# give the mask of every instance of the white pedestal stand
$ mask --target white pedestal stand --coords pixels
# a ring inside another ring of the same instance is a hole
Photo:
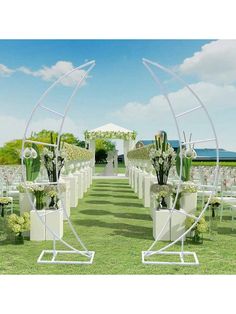
[[[64,177],[63,175],[63,180],[65,180],[69,182],[70,186],[70,207],[77,207],[78,201],[78,178],[76,177],[71,174],[69,175]]]
[[[138,198],[141,199],[143,198],[144,186],[143,188],[144,182],[144,178],[146,174],[145,172],[141,171],[140,171],[138,179]]]
[[[31,223],[30,232],[30,240],[33,241],[53,240],[54,236],[47,229],[38,216],[39,214],[41,218],[47,225],[58,237],[60,240],[63,236],[63,212],[62,208],[57,210],[31,210],[30,213],[30,219]]]
[[[30,212],[32,208],[32,206],[28,196],[27,193],[19,193],[19,199],[20,215],[21,215],[25,212]],[[31,192],[29,195],[30,195],[32,202],[33,204],[34,200],[34,196]]]
[[[83,168],[81,171],[83,178],[83,192],[86,193],[87,191],[87,178],[85,169]]]
[[[150,206],[150,191],[151,185],[155,182],[155,178],[150,174],[146,174],[144,177],[144,193],[143,191],[144,197],[144,206],[145,208],[149,208]]]
[[[61,196],[60,194],[62,204],[64,204],[66,212],[69,218],[70,216],[70,206],[71,208],[70,201],[70,182],[69,180],[61,179],[60,178],[60,183],[61,183],[65,184],[66,188],[65,192],[61,193]],[[63,219],[66,220],[67,220],[67,217],[63,210]]]
[[[134,192],[137,193],[138,193],[138,179],[140,171],[141,170],[137,168],[135,169],[134,180]]]
[[[173,241],[177,239],[184,233],[185,229],[185,222],[186,216],[183,214],[181,214],[182,210],[179,210],[179,214],[178,212],[172,212],[171,218],[169,222],[165,227],[162,233],[159,237],[158,239],[161,241]],[[153,213],[153,236],[155,240],[156,240],[163,227],[166,223],[170,214],[170,210],[166,209],[162,209],[164,210],[154,210]]]
[[[84,177],[82,173],[80,172],[75,173],[76,177],[77,175],[78,181],[78,199],[82,199],[83,197],[84,192],[84,188],[83,184],[84,186],[83,177]]]
[[[131,171],[131,188],[134,189],[135,174],[136,167],[133,167]]]
[[[184,210],[185,210],[186,213],[190,214],[194,214],[197,208],[197,192],[193,193],[182,193],[180,199],[180,208]]]

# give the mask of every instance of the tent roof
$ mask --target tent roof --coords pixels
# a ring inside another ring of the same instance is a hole
[[[88,131],[89,132],[118,132],[129,133],[134,131],[124,128],[112,123],[107,123],[109,124],[106,124],[102,126]]]

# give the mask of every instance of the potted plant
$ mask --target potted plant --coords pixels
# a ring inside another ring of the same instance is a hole
[[[46,192],[45,185],[36,184],[36,183],[31,185],[32,191],[35,197],[35,208],[38,210],[42,210],[44,208],[45,204],[45,199]]]
[[[63,199],[64,195],[63,195],[66,191],[66,186],[65,184],[60,182],[58,185],[60,186],[50,184],[45,186],[45,195],[49,197],[49,200],[48,205],[49,209],[58,209],[59,207],[59,201],[60,201],[59,196],[59,192],[60,192]]]
[[[190,237],[193,243],[199,244],[203,243],[203,233],[206,233],[208,230],[208,225],[204,217],[201,217],[197,224],[195,226],[191,231],[190,233]],[[193,218],[189,217],[187,217],[185,223],[186,229],[188,229],[193,225],[195,221]]]
[[[179,176],[181,175],[182,185],[181,183],[180,192],[178,197],[178,201],[179,207],[186,211],[188,213],[194,213],[197,207],[197,189],[196,185],[192,182],[191,181],[191,174],[192,160],[196,158],[197,156],[195,149],[194,151],[194,146],[190,144],[188,144],[188,145],[178,149],[176,159],[176,169]],[[181,162],[181,158],[182,160],[182,172],[180,175]],[[187,142],[186,139],[185,132],[184,135],[185,142]],[[191,141],[191,135],[190,133],[189,142],[190,143]]]
[[[63,151],[61,151],[61,140],[60,138],[58,145],[58,151],[56,155],[56,149],[53,145],[47,148],[45,147],[43,150],[42,159],[45,167],[47,171],[48,178],[50,182],[57,182],[59,179],[62,167],[64,166],[64,162],[65,158]],[[58,138],[56,136],[55,142],[53,138],[53,133],[51,132],[50,136],[51,140],[51,144],[54,144],[58,142]],[[56,165],[57,162],[57,167]]]
[[[157,178],[157,182],[158,188],[151,187],[152,191],[156,189],[159,195],[158,197],[160,200],[159,207],[163,209],[164,208],[168,208],[168,203],[171,203],[166,199],[171,197],[170,191],[172,190],[168,184],[167,186],[168,177],[170,169],[175,163],[175,159],[176,155],[173,148],[171,146],[167,141],[167,134],[163,131],[159,131],[155,136],[155,147],[150,149],[149,154],[150,159],[153,166],[155,170]]]
[[[221,204],[221,203],[220,199],[216,197],[212,197],[209,203],[209,207],[210,211],[209,216],[209,231],[212,236],[216,234],[217,234],[218,230],[218,209]]]
[[[5,214],[4,207],[9,204],[12,203],[12,198],[10,197],[0,197],[0,203],[1,217],[4,217]]]
[[[15,237],[15,243],[18,244],[22,244],[24,243],[24,239],[23,232],[25,231],[29,231],[30,229],[30,217],[28,212],[26,212],[21,216],[17,216],[19,215],[13,214],[9,215],[8,220],[8,226],[13,233],[14,231]]]

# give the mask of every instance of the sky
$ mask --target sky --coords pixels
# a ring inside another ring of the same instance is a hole
[[[42,94],[57,78],[76,67],[90,60],[96,60],[96,65],[74,98],[64,124],[64,131],[73,133],[83,140],[83,131],[95,128],[110,122],[138,132],[138,139],[152,139],[156,131],[162,129],[167,131],[169,139],[177,139],[176,125],[169,107],[160,90],[142,63],[142,58],[146,58],[156,62],[174,71],[184,79],[198,95],[206,107],[209,113],[217,133],[220,147],[236,151],[235,131],[236,109],[235,101],[236,97],[236,40],[230,40],[5,40],[0,41],[0,146],[10,140],[23,137],[24,131],[32,110]],[[165,89],[169,96],[176,114],[180,113],[198,106],[197,102],[184,86],[170,76],[152,66],[152,68],[163,84]],[[177,120],[181,135],[184,130],[188,138],[191,132],[193,140],[199,140],[213,137],[211,125],[204,111],[200,109]],[[74,81],[82,76],[83,70],[75,72],[73,78],[62,81],[48,96],[42,104],[61,112],[74,87]],[[57,130],[59,124],[58,117],[39,109],[34,115],[30,127],[30,131],[38,131],[44,128]],[[202,147],[211,147],[212,143],[204,143]]]

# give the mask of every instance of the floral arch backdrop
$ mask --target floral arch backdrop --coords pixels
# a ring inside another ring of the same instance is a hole
[[[89,150],[92,152],[93,156],[93,168],[95,165],[95,140],[98,139],[116,139],[123,140],[124,153],[124,157],[125,167],[128,164],[127,153],[134,148],[135,142],[135,141],[137,134],[135,131],[129,130],[119,126],[112,123],[110,123],[89,131],[88,130],[84,132],[85,140],[87,142],[89,146]]]

